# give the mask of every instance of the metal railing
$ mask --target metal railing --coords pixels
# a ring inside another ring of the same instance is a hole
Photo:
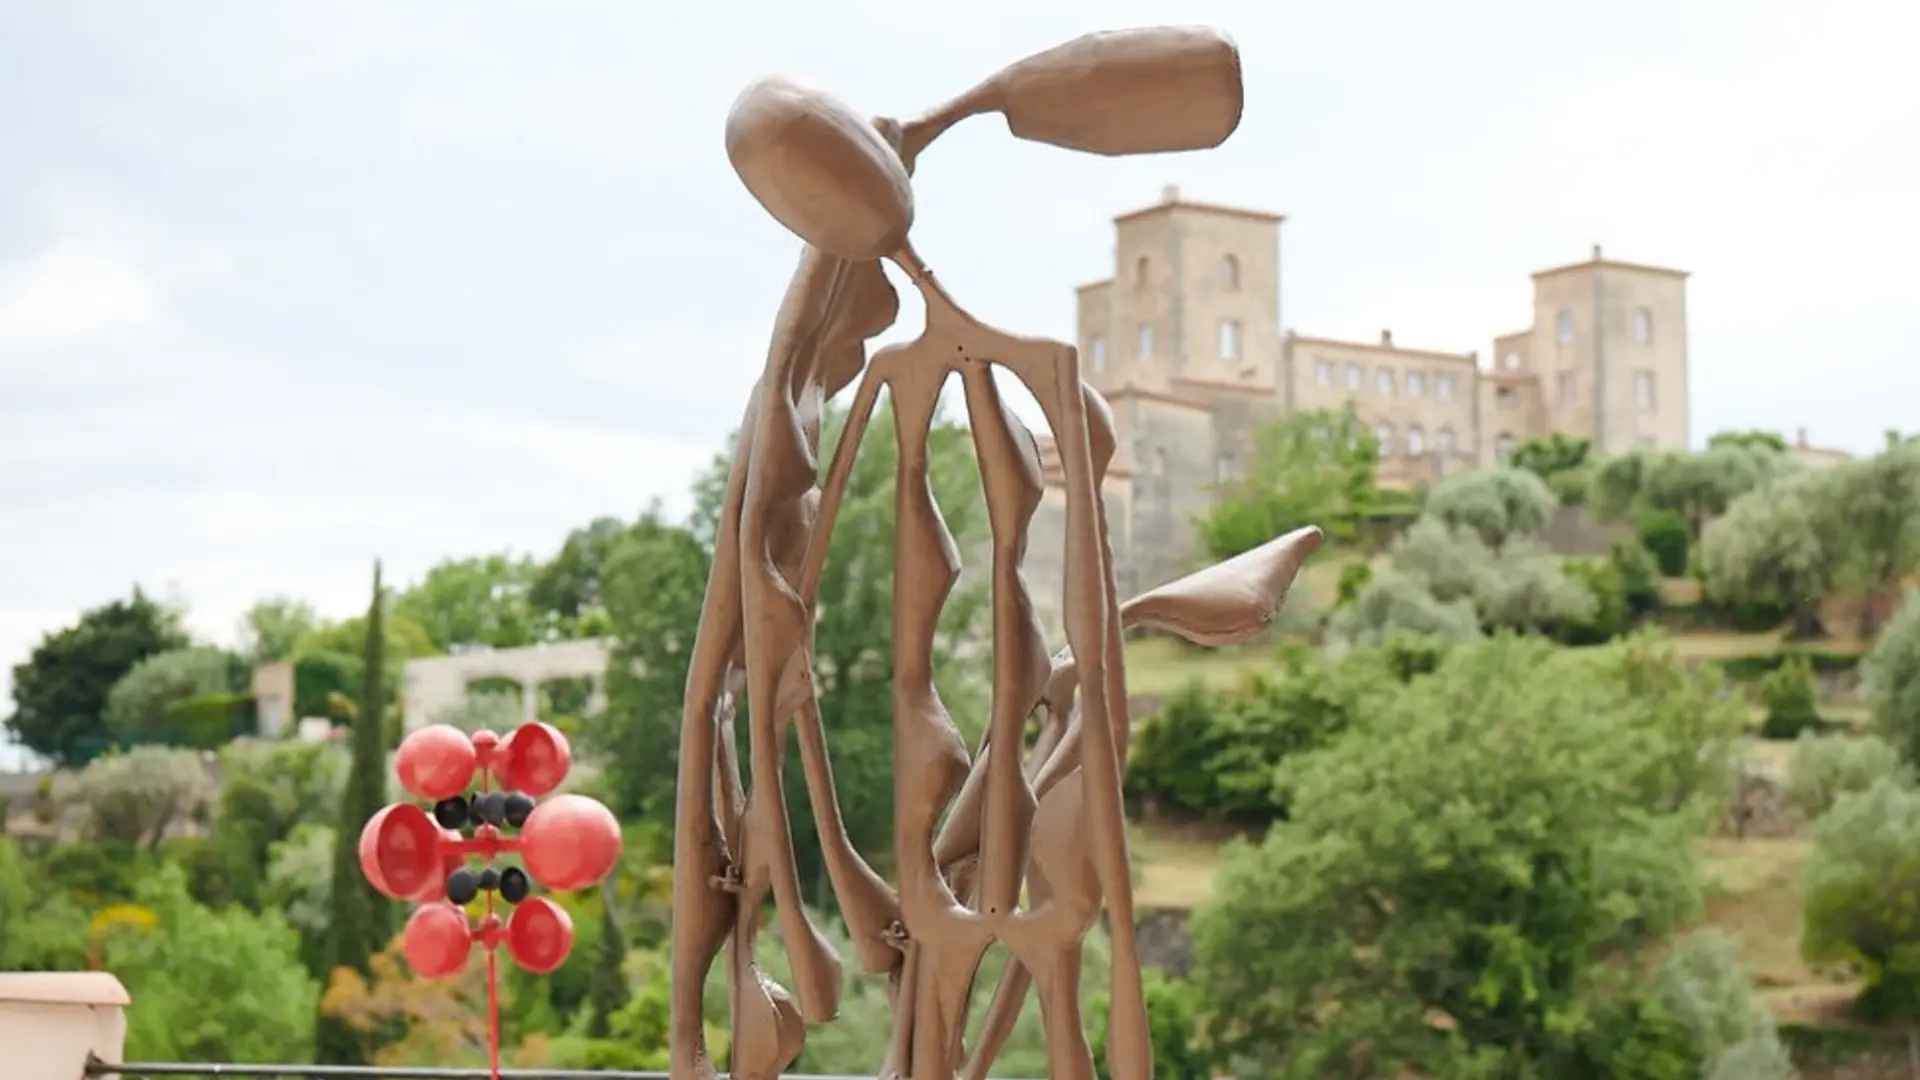
[[[335,1066],[304,1064],[272,1064],[161,1062],[107,1062],[91,1057],[83,1071],[88,1078],[131,1080],[159,1080],[163,1078],[249,1078],[253,1080],[488,1080],[492,1075],[487,1068],[460,1068],[412,1066]],[[669,1073],[647,1071],[503,1068],[498,1075],[504,1080],[670,1080]],[[871,1080],[864,1077],[789,1074],[783,1080]],[[728,1073],[719,1073],[719,1080],[728,1080]]]

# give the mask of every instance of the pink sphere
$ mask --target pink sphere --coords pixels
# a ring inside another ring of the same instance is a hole
[[[574,935],[571,919],[566,911],[547,898],[532,898],[518,905],[510,917],[507,927],[508,950],[518,964],[534,974],[547,974],[558,968],[570,953]]]
[[[536,797],[550,792],[564,780],[570,768],[571,758],[570,745],[564,734],[550,724],[534,722],[518,726],[499,746],[500,763],[493,771],[506,789],[520,791]]]
[[[396,753],[396,772],[403,788],[417,797],[435,802],[461,794],[472,780],[476,767],[476,750],[470,737],[451,725],[437,724],[416,730],[404,739]]]
[[[462,910],[445,901],[420,906],[409,919],[404,930],[403,951],[410,966],[419,976],[429,979],[447,978],[464,971],[474,940],[467,916]]]
[[[622,843],[620,827],[612,812],[597,800],[574,794],[563,794],[537,805],[520,831],[522,854],[528,874],[549,889],[568,891],[594,884],[611,872],[618,859]]]
[[[442,885],[440,871],[443,861],[439,844],[444,833],[419,806],[409,803],[386,806],[367,821],[360,837],[358,851],[363,874],[376,890],[394,899],[418,899]]]

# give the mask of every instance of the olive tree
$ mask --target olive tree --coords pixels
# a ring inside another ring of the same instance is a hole
[[[1785,475],[1734,500],[1700,535],[1699,564],[1705,595],[1716,603],[1775,605],[1791,612],[1796,636],[1816,636],[1822,633],[1819,606],[1834,587],[1848,558],[1848,540],[1837,487],[1829,473],[1802,471]]]

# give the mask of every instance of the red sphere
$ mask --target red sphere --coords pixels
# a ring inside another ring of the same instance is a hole
[[[476,768],[477,755],[474,744],[468,735],[449,725],[436,724],[414,731],[403,740],[396,754],[396,772],[403,788],[417,797],[435,802],[461,794],[471,782]]]
[[[442,885],[440,872],[443,862],[439,843],[444,833],[419,806],[408,803],[387,806],[370,818],[363,829],[359,842],[359,858],[364,875],[378,892],[395,899],[418,899]]]
[[[570,953],[574,934],[571,919],[566,911],[547,898],[532,898],[518,905],[510,917],[507,927],[507,941],[509,952],[522,967],[535,974],[547,974],[559,967]]]
[[[550,724],[533,722],[517,727],[499,746],[495,759],[499,764],[493,770],[504,788],[523,792],[536,797],[554,790],[566,777],[571,763],[570,745],[564,734]]]
[[[537,805],[521,830],[522,856],[528,873],[539,883],[551,889],[566,891],[582,888],[600,881],[610,873],[618,859],[622,843],[620,827],[612,812],[597,800],[574,794],[563,794]]]
[[[436,902],[420,906],[408,920],[404,931],[403,950],[409,964],[418,976],[429,979],[447,978],[464,971],[473,943],[473,937],[466,913],[450,903]]]

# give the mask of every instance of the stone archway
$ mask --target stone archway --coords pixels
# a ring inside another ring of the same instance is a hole
[[[403,723],[408,732],[426,725],[443,710],[463,701],[470,683],[492,679],[515,683],[521,688],[522,722],[537,720],[538,691],[549,680],[568,678],[587,679],[593,685],[588,711],[598,711],[604,704],[604,676],[613,640],[609,638],[592,638],[520,648],[408,660],[403,671]]]

